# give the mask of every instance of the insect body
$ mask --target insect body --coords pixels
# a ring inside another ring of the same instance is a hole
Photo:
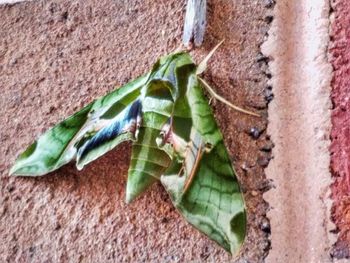
[[[207,235],[231,253],[236,253],[243,242],[246,230],[246,217],[244,204],[237,179],[223,141],[222,136],[203,91],[202,83],[198,76],[198,68],[188,53],[180,52],[160,58],[149,73],[92,102],[45,133],[19,156],[11,170],[11,174],[22,176],[40,176],[51,172],[75,159],[78,170],[125,141],[132,141],[132,151],[127,184],[126,199],[129,203],[142,193],[155,182],[160,181],[170,195],[173,204],[188,222]]]

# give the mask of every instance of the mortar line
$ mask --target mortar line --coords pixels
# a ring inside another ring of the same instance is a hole
[[[269,123],[268,132],[271,136],[275,146],[273,153],[274,157],[266,171],[267,177],[273,180],[276,188],[265,194],[265,198],[273,209],[268,213],[271,223],[271,236],[272,248],[265,262],[326,262],[331,261],[328,251],[330,247],[327,227],[324,222],[330,220],[324,216],[328,215],[325,196],[331,182],[329,170],[329,151],[328,153],[330,122],[330,84],[332,69],[327,60],[329,13],[329,0],[295,1],[282,0],[277,2],[274,10],[275,18],[269,33],[269,38],[262,47],[263,52],[271,58],[270,67],[273,77],[271,81],[275,97],[269,108]]]

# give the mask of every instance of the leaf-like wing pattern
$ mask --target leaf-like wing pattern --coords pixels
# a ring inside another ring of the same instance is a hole
[[[171,161],[170,156],[163,150],[159,149],[156,142],[156,138],[158,137],[162,127],[167,121],[172,112],[173,104],[172,97],[169,88],[161,82],[157,81],[155,82],[150,82],[148,87],[151,92],[147,94],[143,100],[142,121],[137,140],[133,144],[132,149],[131,162],[128,173],[128,178],[126,194],[126,201],[130,202],[136,198],[155,182],[159,180],[160,177],[169,166]]]
[[[199,84],[198,79],[194,76],[188,80],[190,88],[187,91],[186,98],[190,106],[188,109],[191,114],[191,118],[187,121],[193,124],[190,134],[187,149],[184,156],[184,160],[182,165],[178,165],[175,159],[173,164],[165,173],[161,178],[161,181],[171,196],[173,203],[188,222],[217,242],[229,252],[234,253],[238,251],[242,244],[245,236],[246,226],[246,219],[244,203],[237,179],[234,172],[227,152],[223,142],[223,138],[218,128],[212,112]],[[174,114],[176,117],[176,110]]]
[[[176,53],[160,58],[155,64],[151,72],[127,84],[105,96],[91,103],[78,112],[60,123],[45,133],[19,156],[11,170],[11,174],[33,176],[44,175],[75,159],[78,169],[101,156],[126,140],[132,140],[132,152],[128,175],[126,198],[127,202],[132,201],[159,179],[169,193],[174,205],[187,221],[232,253],[237,252],[245,237],[246,223],[245,208],[238,182],[223,142],[223,138],[198,80],[197,67],[188,53]]]
[[[99,122],[103,122],[102,128],[97,131],[95,127],[94,133],[96,132],[93,136],[89,136],[84,140],[83,138],[84,143],[79,148],[77,155],[77,168],[82,169],[84,165],[96,159],[101,156],[115,147],[120,143],[127,140],[136,140],[136,134],[138,131],[138,127],[141,120],[141,115],[142,105],[140,100],[136,100],[129,106],[128,106],[119,113],[112,119],[107,120],[103,119]]]
[[[133,109],[128,106],[140,96],[141,89],[148,78],[148,74],[133,81],[103,97],[91,103],[78,112],[69,117],[46,132],[36,141],[31,145],[19,156],[11,170],[10,174],[22,176],[38,176],[46,174],[55,170],[77,157],[77,153],[80,147],[85,150],[87,145],[82,142],[92,142],[99,138],[102,132],[106,139],[108,130],[110,130],[117,124],[120,130],[128,128],[129,122],[122,117],[129,117],[129,114],[125,109]],[[115,146],[122,141],[133,138],[130,133],[116,133],[115,137],[95,147],[93,156],[91,150],[87,151],[80,150],[80,159],[76,166],[80,169],[89,162],[97,158]],[[81,156],[82,152],[86,154]]]

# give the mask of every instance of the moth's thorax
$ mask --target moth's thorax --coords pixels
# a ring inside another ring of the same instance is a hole
[[[162,82],[167,85],[172,95],[174,101],[185,92],[184,88],[187,87],[186,82],[190,74],[195,74],[196,66],[193,61],[191,57],[188,53],[184,52],[180,52],[178,53],[174,53],[163,57],[158,60],[155,64],[150,75],[149,81],[153,81],[157,80]]]

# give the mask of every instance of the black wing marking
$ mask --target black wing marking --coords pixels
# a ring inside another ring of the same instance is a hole
[[[77,160],[84,158],[89,152],[106,143],[114,139],[118,136],[124,133],[128,132],[132,133],[136,136],[137,131],[141,117],[142,105],[139,99],[135,101],[135,102],[126,108],[107,126],[98,131],[95,135],[85,142],[81,148],[80,146],[77,156]]]

